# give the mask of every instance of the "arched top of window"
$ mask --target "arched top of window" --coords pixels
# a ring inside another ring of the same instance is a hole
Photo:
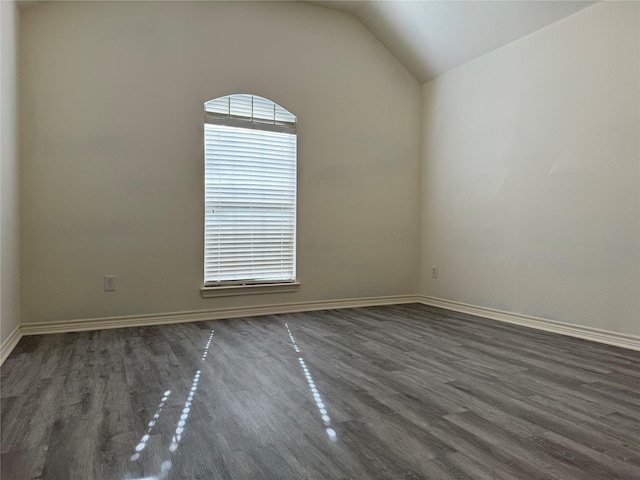
[[[264,130],[281,131],[296,133],[296,116],[271,100],[256,95],[246,94],[234,94],[210,100],[204,103],[205,111],[205,123],[211,123]]]

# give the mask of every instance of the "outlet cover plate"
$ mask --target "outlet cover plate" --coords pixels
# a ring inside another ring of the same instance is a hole
[[[105,275],[104,280],[104,291],[108,292],[110,291],[114,291],[116,290],[115,283],[115,275]]]

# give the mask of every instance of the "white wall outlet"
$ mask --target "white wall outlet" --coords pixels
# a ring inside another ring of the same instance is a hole
[[[115,275],[105,275],[104,278],[104,291],[114,291],[116,290],[115,279]]]
[[[436,266],[432,266],[432,278],[438,278],[438,267]]]

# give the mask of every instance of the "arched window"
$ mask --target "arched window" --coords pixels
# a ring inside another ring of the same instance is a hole
[[[295,116],[272,101],[255,95],[237,94],[218,98],[205,103],[204,137],[205,183],[204,287],[232,285],[253,285],[296,282],[296,151],[297,141]]]

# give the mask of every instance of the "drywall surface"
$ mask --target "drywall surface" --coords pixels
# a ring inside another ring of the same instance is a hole
[[[17,7],[13,1],[0,1],[0,138],[0,264],[0,343],[3,343],[20,323],[20,183],[18,123],[18,37],[19,15]]]
[[[415,75],[422,82],[426,82],[460,65],[524,36],[590,5],[593,1],[556,0],[550,1],[457,1],[363,1],[354,13]]]
[[[415,293],[418,281],[418,229],[421,95],[419,82],[350,14],[299,2],[48,2],[23,10],[21,17],[23,164],[23,323],[222,308]],[[251,93],[269,98],[298,116],[298,276],[302,286],[297,293],[202,299],[200,292],[203,274],[203,102],[232,93]],[[116,275],[116,292],[103,292],[103,275]]]
[[[639,4],[635,2],[602,2],[459,68],[423,85],[423,139],[421,259],[421,293],[429,296],[634,335],[640,334],[639,187],[640,77]],[[439,278],[431,278],[431,266],[439,266]]]

